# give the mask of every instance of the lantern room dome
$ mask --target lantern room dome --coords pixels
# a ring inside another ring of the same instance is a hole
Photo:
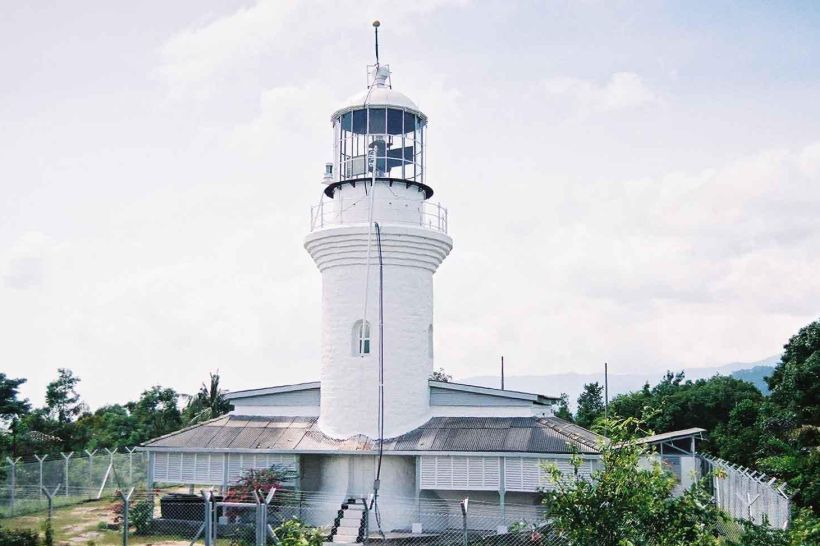
[[[332,120],[347,112],[364,108],[365,106],[395,108],[405,110],[416,114],[426,121],[426,116],[421,112],[416,104],[408,97],[404,94],[398,91],[385,86],[373,85],[371,88],[350,98],[346,101],[344,106],[336,110],[331,117]]]

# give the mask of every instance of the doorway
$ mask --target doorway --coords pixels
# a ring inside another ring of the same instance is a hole
[[[348,496],[358,498],[366,497],[372,492],[373,482],[375,478],[375,469],[376,457],[367,455],[353,455],[349,457],[349,469]]]

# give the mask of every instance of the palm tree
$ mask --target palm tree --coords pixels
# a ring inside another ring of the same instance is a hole
[[[216,372],[209,372],[209,382],[202,384],[197,394],[191,399],[185,412],[187,415],[189,424],[215,418],[225,414],[234,408],[224,396],[225,391],[220,388],[220,377],[218,369]]]

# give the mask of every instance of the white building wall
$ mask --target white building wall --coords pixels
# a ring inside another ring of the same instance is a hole
[[[312,525],[325,526],[332,522],[343,501],[350,497],[360,498],[369,496],[372,492],[377,460],[375,455],[303,455],[302,460],[302,488],[311,509],[302,513],[302,518]],[[415,458],[408,456],[384,456],[382,463],[380,505],[384,507],[382,521],[385,528],[405,527],[413,520],[415,505],[407,501],[415,496]]]

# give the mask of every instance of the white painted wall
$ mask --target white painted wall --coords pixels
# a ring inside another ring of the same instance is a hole
[[[321,229],[307,236],[305,246],[322,274],[322,348],[320,429],[331,437],[344,438],[357,434],[378,437],[378,309],[379,299],[378,254],[374,232],[372,240],[367,319],[371,326],[371,353],[363,358],[354,354],[354,325],[364,314],[364,297],[368,241],[368,225],[359,223]],[[390,214],[383,218],[378,213],[373,217],[382,227],[382,244],[384,265],[384,370],[385,436],[390,437],[404,433],[424,423],[429,417],[429,377],[433,369],[433,359],[430,353],[428,329],[433,322],[433,274],[452,248],[451,238],[441,232],[403,224],[390,224]],[[389,192],[417,199],[418,189],[395,183]],[[365,191],[360,183],[356,189]],[[361,220],[360,211],[354,219]]]
[[[314,525],[325,526],[332,522],[342,502],[349,497],[367,497],[372,491],[377,459],[372,455],[303,455],[301,485],[310,500],[312,493],[319,493],[318,499],[307,502],[313,507],[302,515],[303,519]],[[380,499],[384,508],[382,521],[385,528],[408,527],[413,520],[415,505],[407,501],[415,496],[415,457],[407,456],[384,456],[382,464]]]

